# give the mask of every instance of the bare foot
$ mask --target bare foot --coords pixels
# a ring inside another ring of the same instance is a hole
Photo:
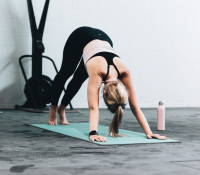
[[[58,111],[60,119],[60,124],[63,125],[68,125],[71,124],[67,121],[65,111],[66,106],[63,106],[61,103],[58,107]]]
[[[49,125],[57,125],[57,106],[50,105],[49,110],[49,116],[48,121]]]

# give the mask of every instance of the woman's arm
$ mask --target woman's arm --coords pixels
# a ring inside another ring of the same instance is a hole
[[[90,73],[89,79],[87,92],[88,96],[88,104],[90,113],[89,118],[89,132],[93,130],[94,130],[98,131],[99,115],[99,91],[102,83],[102,79],[98,74],[94,72],[95,73]],[[104,137],[99,136],[95,135],[91,135],[90,138],[93,142],[94,140],[101,141],[106,141],[106,138]]]
[[[90,113],[89,120],[89,132],[93,130],[94,130],[98,131],[99,113],[99,91],[102,83],[102,79],[101,78],[98,74],[94,73],[91,73],[89,77],[88,87],[87,92],[88,100],[88,104]]]
[[[155,137],[161,139],[165,139],[168,137],[160,136],[157,134],[153,134],[144,115],[139,106],[136,95],[136,91],[134,85],[133,86],[131,75],[128,69],[125,75],[121,80],[123,84],[124,84],[127,89],[129,93],[129,101],[130,107],[132,111],[132,112],[137,119],[139,123],[143,129],[148,138]]]

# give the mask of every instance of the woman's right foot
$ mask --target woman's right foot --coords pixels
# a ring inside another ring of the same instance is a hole
[[[60,119],[60,124],[63,125],[67,125],[71,124],[67,121],[65,111],[66,106],[63,106],[62,104],[58,106],[58,111]]]
[[[57,125],[57,106],[50,105],[49,110],[49,116],[48,121],[49,125]]]

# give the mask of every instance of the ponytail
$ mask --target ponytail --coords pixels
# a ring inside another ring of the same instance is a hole
[[[123,110],[121,106],[118,106],[117,110],[109,127],[108,134],[109,132],[110,136],[115,137],[121,137],[124,136],[119,134],[119,129],[118,129],[122,124]]]
[[[103,96],[105,102],[110,112],[115,114],[111,123],[109,127],[108,133],[113,137],[121,137],[125,135],[119,135],[119,127],[122,125],[123,109],[125,109],[125,105],[127,104],[128,97],[128,93],[125,87],[122,82],[112,82],[114,83],[110,83],[104,86],[104,90],[105,92]]]

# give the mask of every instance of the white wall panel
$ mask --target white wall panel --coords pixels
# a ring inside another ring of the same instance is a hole
[[[44,34],[45,55],[54,59],[59,70],[62,62],[63,48],[67,39],[72,31],[81,26],[88,26],[101,29],[109,35],[113,42],[114,48],[124,61],[131,73],[132,78],[137,94],[138,101],[140,107],[157,107],[160,100],[164,102],[166,107],[195,107],[200,105],[200,19],[200,0],[93,0],[51,0],[48,13]],[[26,0],[0,0],[0,104],[0,108],[14,108],[14,104],[23,104],[26,99],[23,92],[25,82],[22,75],[18,62],[19,57],[24,54],[31,54],[32,50],[31,46],[32,44],[29,19]],[[88,80],[86,80],[77,94],[72,101],[74,108],[87,108],[87,86]],[[37,23],[38,25],[41,15],[45,0],[32,0]],[[43,66],[44,74],[49,76],[53,79],[56,74],[51,63],[45,60]],[[31,59],[26,59],[23,63],[28,77],[31,77]],[[100,102],[100,107],[106,107],[101,97]],[[65,86],[67,86],[72,77],[70,77]],[[64,94],[62,93],[60,100]]]

